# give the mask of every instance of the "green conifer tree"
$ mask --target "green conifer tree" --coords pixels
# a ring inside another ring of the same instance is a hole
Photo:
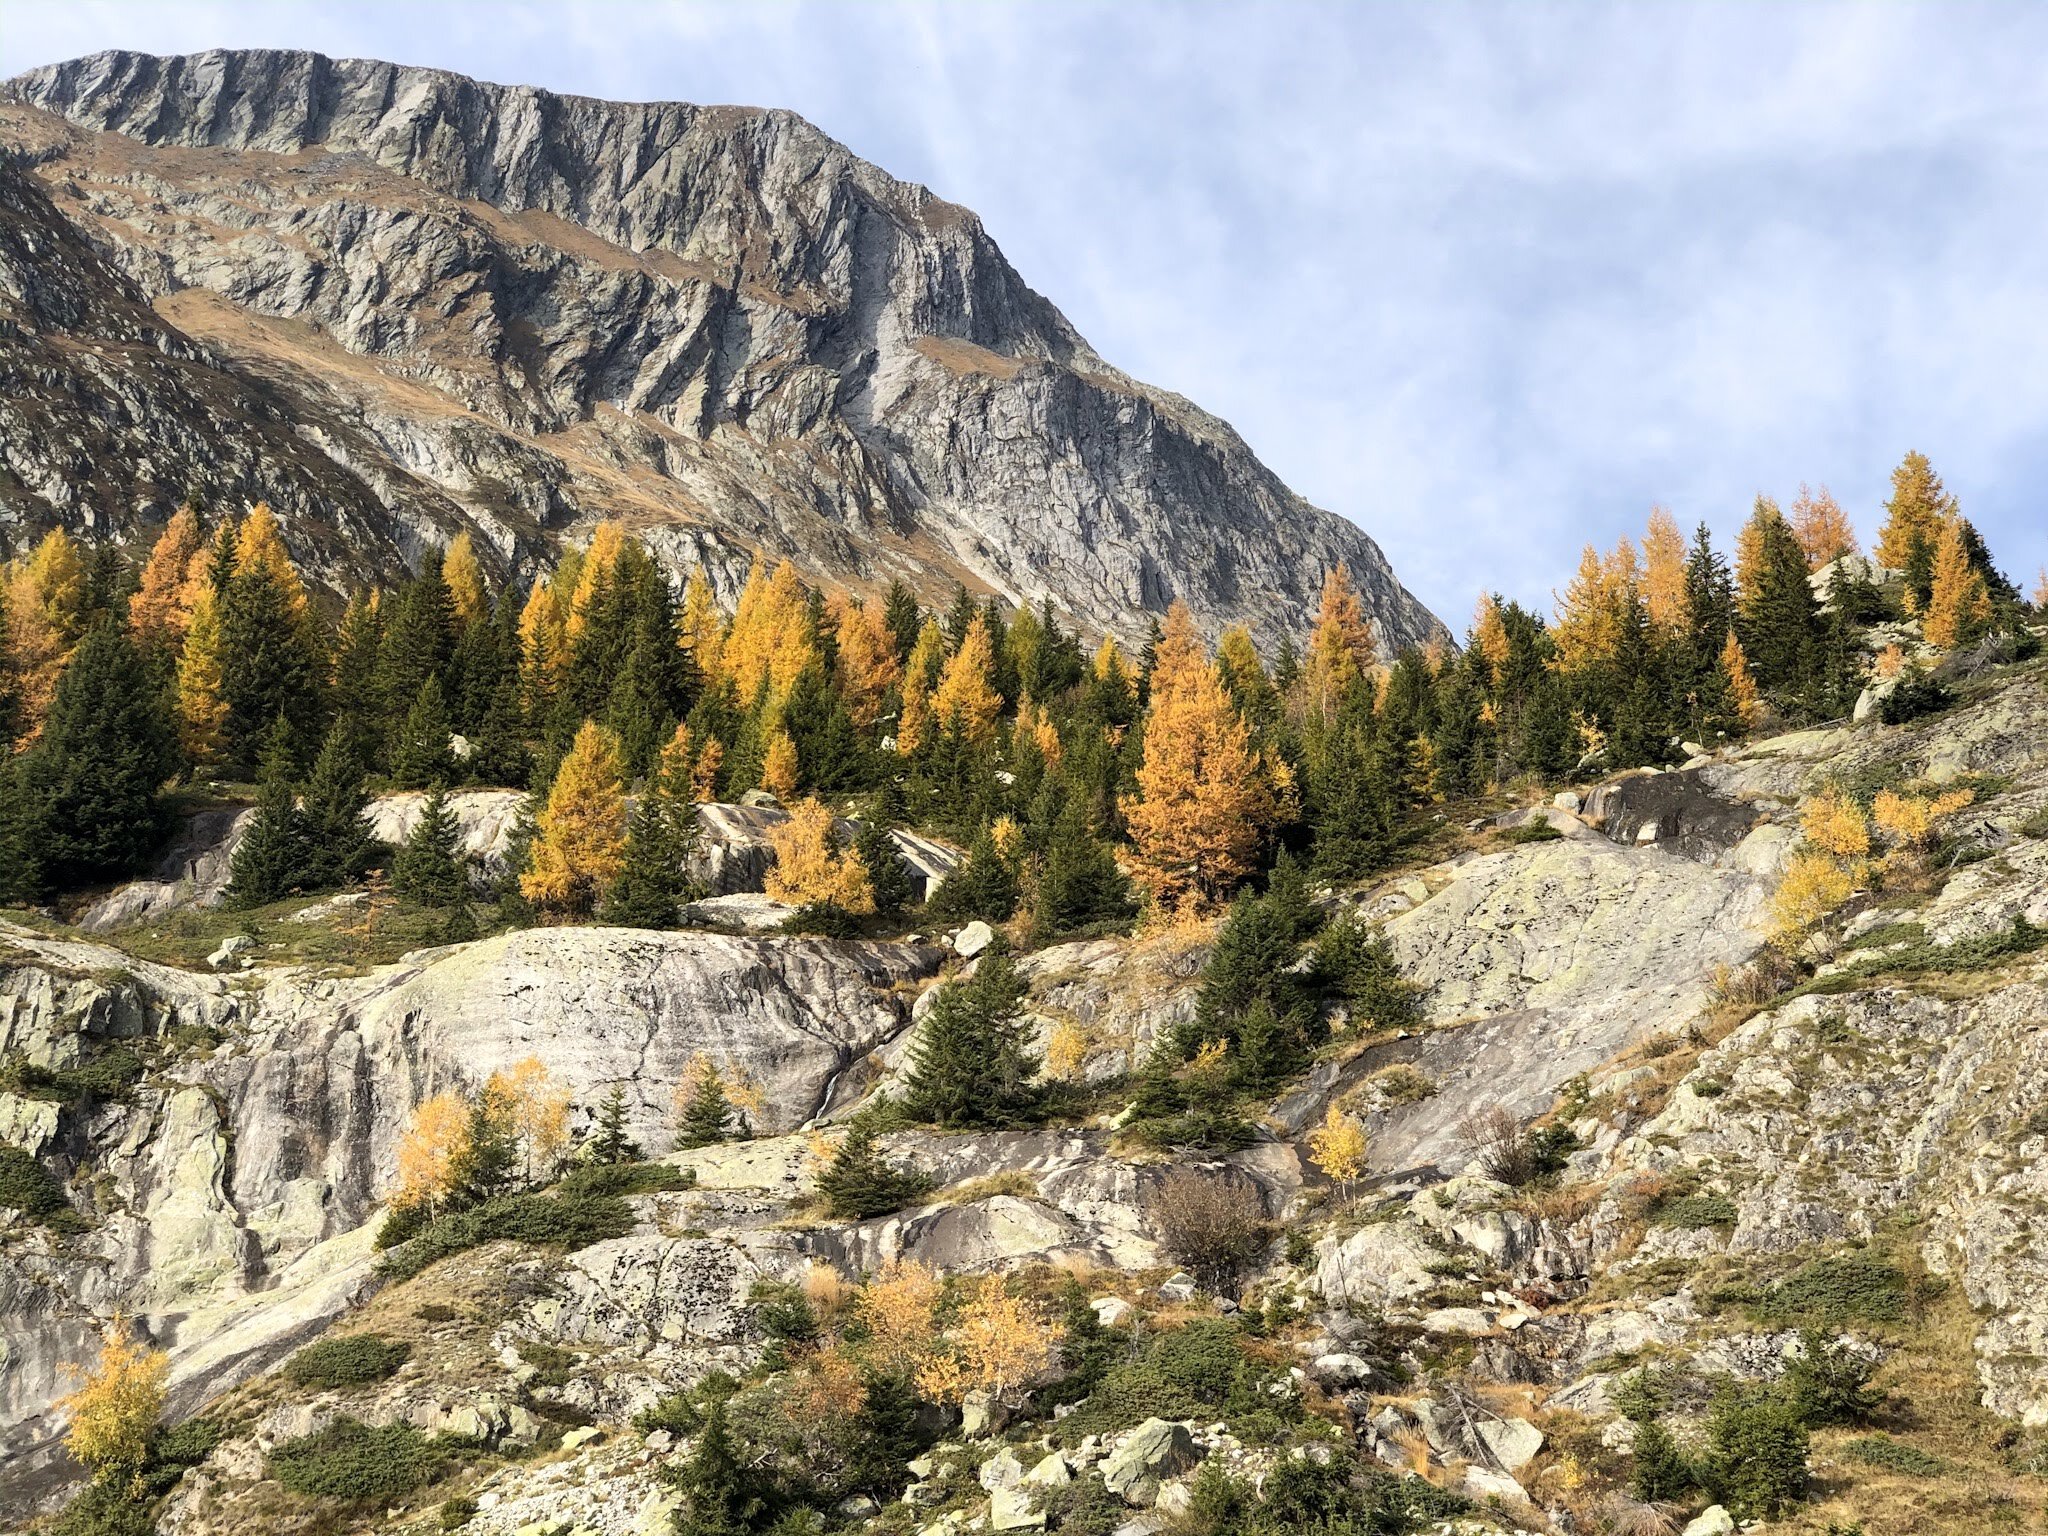
[[[328,733],[303,792],[300,814],[307,846],[309,883],[319,886],[350,885],[379,862],[385,850],[367,816],[370,803],[362,768],[356,756],[354,735],[341,720]]]
[[[733,1109],[716,1066],[707,1063],[684,1109],[678,1128],[677,1145],[682,1148],[694,1149],[725,1141],[730,1138]]]
[[[419,685],[402,723],[392,741],[392,781],[399,788],[417,789],[452,779],[455,769],[451,740],[451,727],[439,678],[429,675]]]
[[[20,764],[24,825],[34,824],[38,845],[34,852],[44,879],[60,889],[129,874],[153,853],[166,825],[159,794],[180,760],[165,698],[147,662],[116,623],[103,619],[85,634],[59,680],[41,735]]]
[[[927,905],[933,922],[952,924],[978,920],[993,923],[1006,922],[1015,912],[1019,896],[1018,874],[1010,859],[997,847],[989,825],[984,825],[970,845],[967,859],[941,883]]]
[[[1034,942],[1046,943],[1061,935],[1126,923],[1135,913],[1127,879],[1118,867],[1111,849],[1091,833],[1085,805],[1077,797],[1065,796],[1040,861],[1031,904]]]
[[[617,926],[656,929],[674,928],[680,918],[680,909],[689,889],[684,863],[695,826],[694,808],[686,802],[680,805],[660,789],[651,786],[639,796],[628,825],[623,867],[604,899],[602,919]]]
[[[449,907],[464,902],[468,889],[467,872],[459,851],[459,826],[447,806],[442,787],[437,784],[427,795],[419,817],[393,861],[390,881],[394,892],[424,907]]]
[[[825,1169],[816,1176],[815,1185],[830,1215],[839,1220],[857,1221],[899,1210],[932,1188],[930,1179],[890,1163],[878,1145],[877,1132],[871,1118],[857,1114],[848,1126],[846,1136]]]
[[[595,1130],[590,1145],[590,1155],[595,1162],[604,1165],[616,1165],[639,1161],[641,1153],[639,1146],[628,1134],[625,1090],[622,1085],[614,1084],[602,1102],[595,1118]]]
[[[750,1536],[764,1505],[736,1451],[728,1425],[726,1398],[713,1395],[705,1413],[695,1448],[688,1462],[665,1474],[682,1500],[672,1519],[676,1536]]]
[[[242,766],[257,764],[278,716],[288,719],[299,751],[309,751],[323,736],[325,658],[321,632],[302,600],[262,565],[237,571],[227,584],[221,611],[221,691],[228,710],[223,728],[229,762]]]
[[[911,904],[917,894],[913,889],[913,878],[892,836],[879,798],[861,823],[855,849],[867,873],[876,911],[885,913],[897,911]]]
[[[264,905],[314,884],[312,847],[298,798],[292,728],[283,715],[277,717],[264,752],[256,812],[234,851],[227,895],[231,905],[246,908]]]
[[[466,1136],[449,1169],[452,1202],[459,1206],[474,1206],[511,1191],[522,1167],[517,1130],[505,1106],[481,1094],[471,1104]]]
[[[1029,1120],[1038,1110],[1043,1096],[1033,1082],[1040,1064],[1029,1048],[1032,1030],[1022,1019],[1023,984],[1009,958],[994,948],[982,955],[971,978],[947,984],[937,995],[912,1048],[903,1108],[915,1119],[948,1128],[1013,1125]]]

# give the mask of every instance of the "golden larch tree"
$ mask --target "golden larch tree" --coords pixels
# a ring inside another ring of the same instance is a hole
[[[1667,636],[1682,633],[1690,623],[1686,583],[1686,541],[1671,511],[1660,505],[1651,508],[1642,548],[1643,568],[1641,583],[1642,597],[1650,624]]]
[[[470,1103],[458,1092],[443,1092],[423,1100],[415,1109],[396,1150],[396,1181],[391,1204],[398,1209],[431,1211],[439,1206],[452,1189],[454,1168],[469,1147]]]
[[[1348,1188],[1366,1167],[1369,1153],[1369,1140],[1364,1125],[1357,1117],[1343,1112],[1335,1102],[1328,1106],[1322,1124],[1308,1136],[1308,1143],[1312,1161],[1324,1174]]]
[[[532,586],[520,615],[521,681],[530,696],[551,693],[565,675],[570,657],[566,615],[553,582],[541,579]]]
[[[1984,578],[1969,560],[1966,521],[1958,516],[1945,520],[1937,537],[1930,598],[1922,625],[1927,644],[1944,649],[1971,642],[1981,634],[1992,618],[1992,604]]]
[[[903,671],[881,605],[841,599],[836,629],[838,671],[842,694],[854,723],[862,729],[870,728],[880,717],[891,689],[900,683]]]
[[[169,1357],[132,1337],[124,1315],[114,1315],[97,1359],[89,1369],[77,1364],[66,1369],[79,1385],[55,1404],[68,1421],[65,1447],[107,1485],[126,1484],[139,1477],[148,1460],[149,1441],[163,1411],[168,1390]]]
[[[488,611],[482,572],[470,533],[465,529],[452,540],[443,557],[443,579],[450,593],[455,620],[459,626],[466,626]]]
[[[793,739],[785,729],[778,726],[770,731],[763,757],[761,785],[780,801],[787,802],[794,797],[799,787],[799,756]]]
[[[613,519],[607,519],[598,523],[584,552],[570,599],[566,621],[568,634],[573,639],[581,634],[586,623],[589,605],[601,586],[608,582],[616,571],[626,546],[627,537],[623,524]]]
[[[693,571],[686,582],[679,625],[679,644],[690,652],[698,669],[707,680],[717,680],[723,677],[724,617],[718,607],[708,579],[700,566]]]
[[[1860,547],[1853,527],[1847,515],[1825,485],[1814,491],[1802,482],[1792,505],[1790,524],[1806,555],[1809,569],[1816,570],[1842,556],[1858,553]]]
[[[1719,660],[1732,710],[1746,729],[1755,726],[1763,717],[1763,705],[1760,692],[1747,662],[1746,655],[1734,631],[1730,629],[1727,633]]]
[[[1870,852],[1869,826],[1862,808],[1849,796],[1833,788],[1821,792],[1808,801],[1802,811],[1801,826],[1805,840],[1825,852],[1840,857],[1860,857]]]
[[[4,569],[7,590],[5,608],[8,621],[7,669],[15,679],[25,736],[39,730],[55,691],[57,681],[81,633],[86,595],[86,566],[78,544],[60,527],[47,534],[27,558],[9,563]]]
[[[172,650],[183,642],[197,590],[192,580],[195,572],[203,573],[203,556],[206,546],[195,510],[186,505],[174,514],[153,546],[140,578],[139,588],[129,602],[129,632],[146,648]]]
[[[955,726],[972,745],[986,746],[994,740],[1003,702],[992,681],[995,662],[994,646],[985,614],[978,611],[955,654],[947,660],[932,698],[933,718],[943,726]]]
[[[1957,513],[1957,504],[1924,454],[1911,450],[1891,474],[1892,494],[1886,504],[1886,519],[1880,530],[1875,556],[1881,566],[1901,571],[1909,564],[1916,542],[1932,549],[1943,524]]]
[[[259,502],[242,521],[236,535],[235,571],[238,577],[261,572],[286,595],[292,613],[303,614],[307,611],[308,597],[303,583],[285,545],[279,523],[266,502]]]
[[[520,878],[521,891],[529,901],[553,915],[573,916],[592,912],[623,866],[627,824],[627,810],[616,738],[607,729],[585,720],[557,773],[545,807],[538,816],[528,869]]]
[[[1554,634],[1557,667],[1569,673],[1618,662],[1623,653],[1628,623],[1638,598],[1640,576],[1635,545],[1625,536],[1605,559],[1590,544],[1584,548],[1576,575],[1558,600]]]
[[[1471,648],[1484,661],[1491,676],[1497,682],[1510,656],[1510,643],[1498,599],[1492,593],[1484,593],[1478,601],[1468,639]]]
[[[1303,692],[1309,708],[1326,719],[1334,713],[1351,683],[1374,668],[1377,652],[1375,636],[1361,600],[1351,584],[1348,568],[1341,562],[1325,574],[1317,617],[1302,668]]]
[[[217,762],[225,749],[224,732],[228,710],[225,697],[219,598],[210,582],[202,582],[196,590],[175,675],[174,698],[179,738],[186,753],[197,764]]]
[[[1826,855],[1815,851],[1796,854],[1787,868],[1772,902],[1774,929],[1779,939],[1790,942],[1801,940],[1848,900],[1856,889],[1856,875]]]
[[[771,899],[795,905],[831,904],[854,914],[873,911],[873,899],[868,873],[856,849],[841,844],[830,809],[813,798],[794,804],[785,819],[770,829],[769,837],[775,860],[763,888]]]
[[[757,559],[743,588],[723,646],[723,672],[734,681],[742,704],[751,704],[765,689],[773,700],[784,696],[816,654],[809,637],[807,594],[794,565],[784,560],[769,574],[763,561]]]
[[[1190,899],[1205,905],[1219,903],[1252,871],[1276,811],[1274,783],[1267,764],[1251,748],[1248,731],[1205,653],[1185,604],[1173,604],[1157,649],[1136,797],[1123,801],[1138,878],[1162,908],[1173,909]]]
[[[568,1146],[568,1114],[572,1098],[568,1090],[555,1082],[544,1063],[536,1057],[527,1057],[506,1069],[492,1074],[485,1084],[484,1096],[499,1110],[518,1137],[524,1158],[526,1179],[530,1184],[539,1175],[551,1174],[562,1161]]]

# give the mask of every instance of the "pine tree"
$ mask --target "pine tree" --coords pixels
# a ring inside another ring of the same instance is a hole
[[[311,885],[312,847],[298,801],[295,754],[290,723],[281,714],[274,723],[263,757],[257,807],[250,825],[236,846],[232,860],[228,897],[232,905],[246,908],[264,905]]]
[[[906,663],[923,627],[924,617],[914,594],[900,579],[893,578],[883,600],[884,623],[892,638],[898,658]]]
[[[730,1137],[733,1108],[716,1065],[706,1062],[703,1067],[684,1106],[678,1125],[677,1146],[686,1149],[696,1149],[725,1141]]]
[[[1981,573],[1972,565],[1964,533],[1966,523],[1958,516],[1944,522],[1938,535],[1923,629],[1927,644],[1945,649],[1968,644],[1982,635],[1990,625],[1994,608]]]
[[[942,987],[912,1047],[903,1108],[914,1119],[948,1128],[1013,1125],[1028,1120],[1038,1109],[1041,1095],[1032,1083],[1040,1065],[1028,1048],[1033,1030],[1022,1020],[1023,985],[1008,957],[993,949],[982,954],[972,978]]]
[[[862,822],[855,844],[855,851],[867,876],[874,908],[878,912],[893,912],[911,904],[921,893],[913,889],[913,878],[891,833],[889,821],[878,799]]]
[[[468,888],[464,859],[460,855],[460,828],[448,807],[441,786],[436,784],[427,795],[418,818],[392,863],[391,882],[394,892],[423,907],[450,907],[464,901]]]
[[[849,1122],[845,1136],[829,1164],[815,1177],[815,1188],[833,1219],[858,1222],[899,1210],[932,1188],[930,1179],[890,1163],[879,1146],[877,1132],[870,1117],[858,1114]]]
[[[1016,868],[995,841],[991,827],[986,824],[971,842],[966,860],[945,878],[928,902],[928,914],[935,923],[950,924],[977,920],[993,923],[1005,922],[1014,914],[1020,894]]]
[[[439,679],[430,674],[419,683],[400,728],[394,733],[392,751],[392,781],[398,788],[417,789],[451,780],[456,769],[451,744],[451,728]]]
[[[21,766],[23,786],[39,841],[37,858],[46,879],[61,888],[128,874],[153,852],[164,827],[160,792],[178,764],[175,740],[162,692],[145,661],[122,630],[105,619],[84,635],[57,684],[41,736]]]
[[[479,1205],[513,1188],[522,1162],[519,1141],[509,1102],[488,1089],[471,1101],[466,1132],[447,1170],[454,1202],[464,1206]]]
[[[652,786],[642,793],[630,818],[619,875],[606,893],[601,917],[612,925],[650,929],[666,929],[676,926],[688,886],[684,863],[695,827],[694,811],[686,802],[678,806],[664,791]]]
[[[739,1461],[728,1426],[726,1399],[713,1395],[705,1413],[695,1448],[687,1464],[664,1474],[683,1500],[673,1516],[674,1536],[750,1536],[764,1501],[752,1490],[750,1477]]]
[[[41,859],[42,839],[37,805],[26,784],[23,758],[0,751],[0,905],[26,905],[41,896],[44,886]]]
[[[353,738],[345,723],[338,721],[324,741],[302,795],[301,816],[308,847],[310,883],[325,887],[351,884],[377,863],[384,850],[367,815],[370,802]]]
[[[595,1118],[595,1130],[590,1146],[590,1156],[599,1165],[616,1165],[635,1162],[641,1158],[641,1148],[628,1135],[625,1091],[622,1085],[614,1084],[602,1102]]]
[[[1814,680],[1820,631],[1818,609],[1811,592],[1806,554],[1783,515],[1765,498],[1759,498],[1753,518],[1745,531],[1751,553],[1742,574],[1738,624],[1744,652],[1762,690],[1783,700],[1804,699]]]
[[[419,574],[400,588],[385,626],[380,661],[381,688],[386,697],[394,701],[413,701],[430,679],[440,686],[445,681],[457,634],[455,604],[445,578],[442,552],[430,546],[422,558]]]
[[[1084,804],[1069,796],[1062,803],[1034,882],[1031,905],[1034,942],[1050,942],[1061,935],[1129,921],[1134,911],[1127,882],[1109,847],[1092,834]]]
[[[268,507],[259,505],[242,524],[236,540],[234,572],[221,596],[219,660],[222,698],[227,708],[222,730],[228,761],[239,764],[255,763],[279,714],[291,723],[295,741],[306,750],[323,736],[324,649],[305,594]]]

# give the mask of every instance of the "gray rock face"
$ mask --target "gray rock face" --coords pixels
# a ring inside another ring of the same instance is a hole
[[[94,1230],[59,1247],[40,1239],[0,1247],[0,1314],[8,1318],[8,1350],[0,1360],[0,1458],[41,1442],[36,1415],[62,1385],[58,1366],[87,1354],[94,1321],[120,1308],[137,1317],[173,1355],[175,1384],[222,1388],[261,1368],[348,1303],[367,1279],[369,1221],[394,1180],[396,1141],[421,1099],[537,1055],[587,1114],[614,1084],[624,1086],[634,1136],[653,1152],[667,1148],[673,1095],[689,1059],[702,1052],[761,1088],[760,1127],[789,1130],[825,1106],[839,1078],[908,1026],[900,993],[937,967],[938,951],[904,946],[583,928],[536,929],[414,956],[358,977],[322,978],[291,970],[208,977],[136,961],[110,948],[7,928],[0,982],[0,1055],[54,1068],[76,1065],[111,1043],[149,1036],[218,1036],[224,1043],[173,1056],[124,1103],[99,1104],[85,1121],[53,1104],[0,1091],[0,1139],[23,1147],[64,1176],[89,1168],[96,1178],[73,1189]]]
[[[120,268],[128,296],[155,299],[182,352],[212,348],[226,374],[278,392],[311,479],[343,481],[371,562],[472,524],[506,564],[544,561],[562,530],[601,515],[628,514],[673,565],[703,565],[729,599],[755,550],[795,558],[814,578],[867,588],[901,574],[935,596],[956,577],[1024,602],[1049,598],[1086,628],[1131,637],[1177,596],[1211,629],[1244,619],[1268,646],[1307,625],[1323,570],[1347,562],[1383,637],[1398,646],[1444,634],[1361,531],[1289,492],[1222,421],[1114,370],[1009,265],[971,213],[878,171],[788,112],[601,102],[370,61],[252,50],[166,58],[108,52],[18,76],[0,136],[26,149],[37,181],[58,195],[33,217],[76,221]],[[5,433],[17,515],[38,522],[134,516],[112,485],[61,493],[52,455]],[[177,463],[183,428],[135,413],[118,436],[129,461]],[[313,496],[273,495],[316,569],[338,570],[348,556],[306,523]],[[63,436],[80,432],[58,379],[45,413]],[[160,517],[183,489],[159,474],[144,511]]]

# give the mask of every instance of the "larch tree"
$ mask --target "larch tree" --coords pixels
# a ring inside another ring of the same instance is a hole
[[[454,1186],[454,1172],[468,1145],[471,1105],[462,1094],[450,1091],[434,1095],[418,1104],[396,1148],[396,1183],[391,1202],[395,1208],[431,1212],[444,1205]]]
[[[1971,561],[1966,535],[1967,523],[1958,515],[1942,523],[1936,542],[1929,598],[1924,615],[1923,634],[1927,644],[1945,649],[1967,644],[1981,636],[1990,625],[1994,608],[1981,571]]]
[[[19,727],[26,736],[41,726],[59,679],[80,636],[84,619],[87,578],[86,563],[76,542],[60,527],[46,535],[27,558],[9,563],[4,569],[9,620],[7,666],[13,676]]]
[[[1753,728],[1763,718],[1763,706],[1758,688],[1737,635],[1732,628],[1727,631],[1719,662],[1731,710],[1744,729]]]
[[[700,674],[708,680],[723,677],[723,647],[725,623],[707,579],[700,567],[692,572],[686,583],[679,623],[679,644],[689,651]]]
[[[1139,793],[1121,803],[1133,845],[1136,876],[1163,909],[1175,909],[1188,899],[1209,907],[1221,902],[1255,867],[1277,809],[1271,769],[1251,747],[1249,732],[1206,655],[1187,607],[1177,601],[1170,611],[1156,655],[1141,760],[1135,775]]]
[[[1318,614],[1303,669],[1303,684],[1310,709],[1323,719],[1333,716],[1352,684],[1374,667],[1377,654],[1376,639],[1360,598],[1353,588],[1347,566],[1341,563],[1325,573]],[[1155,690],[1158,661],[1155,655]]]
[[[545,911],[558,916],[587,916],[620,873],[624,860],[627,814],[616,743],[605,729],[585,720],[557,772],[544,808],[538,814],[528,870],[519,878],[522,895]]]
[[[1004,702],[992,681],[996,651],[985,615],[977,612],[954,654],[946,662],[932,697],[932,715],[938,723],[956,727],[964,739],[978,748],[993,743]]]
[[[1324,1120],[1308,1137],[1311,1159],[1321,1171],[1344,1186],[1346,1191],[1366,1166],[1369,1150],[1369,1140],[1364,1125],[1357,1117],[1344,1113],[1334,1101],[1328,1106]]]
[[[1943,523],[1957,514],[1957,499],[1949,493],[1924,453],[1909,451],[1891,474],[1892,493],[1885,505],[1886,517],[1881,529],[1875,553],[1880,566],[1909,573],[1930,560]]]
[[[1802,482],[1792,505],[1789,521],[1806,555],[1810,569],[1817,570],[1842,556],[1857,553],[1859,545],[1854,529],[1847,515],[1824,484],[1816,492]]]
[[[201,583],[195,592],[175,676],[174,693],[178,737],[185,754],[194,764],[209,765],[219,761],[225,752],[228,705],[225,697],[221,656],[222,638],[217,591],[210,581]]]
[[[198,586],[203,583],[204,568],[200,559],[206,547],[196,512],[188,504],[175,512],[152,548],[141,575],[139,587],[129,603],[128,622],[131,635],[147,651],[173,653],[184,640]]]
[[[124,1486],[139,1478],[148,1461],[150,1439],[160,1419],[168,1393],[169,1357],[132,1337],[126,1318],[116,1313],[93,1367],[70,1368],[79,1385],[56,1404],[68,1422],[65,1447],[107,1487]]]
[[[1683,534],[1669,510],[1661,506],[1652,507],[1643,543],[1642,597],[1650,624],[1663,636],[1684,635],[1689,625],[1686,576],[1687,548]]]
[[[842,693],[855,725],[864,730],[871,728],[881,716],[889,694],[901,682],[903,667],[880,603],[842,602],[837,621],[837,672]]]
[[[457,535],[447,548],[442,561],[442,576],[447,588],[455,622],[458,627],[465,627],[488,614],[488,603],[481,569],[470,534],[465,530]]]
[[[769,834],[774,860],[763,889],[771,899],[799,906],[829,905],[857,915],[875,910],[868,873],[856,849],[842,846],[831,810],[815,799],[806,799],[792,806],[787,817],[771,829]]]

